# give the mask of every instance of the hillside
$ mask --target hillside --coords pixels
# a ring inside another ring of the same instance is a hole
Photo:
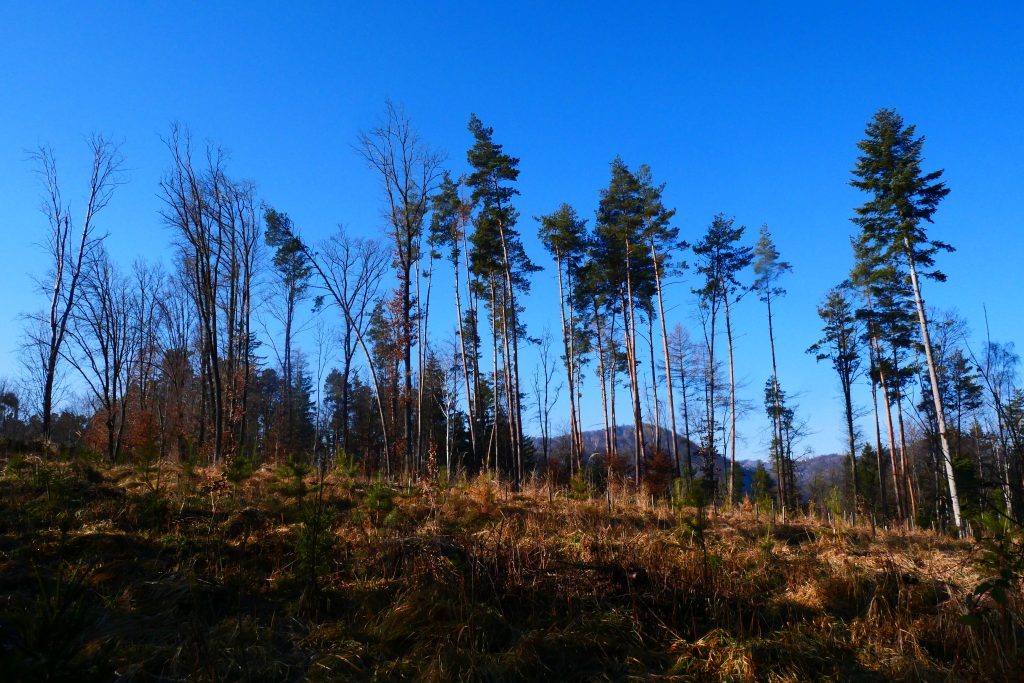
[[[1012,680],[1023,671],[1013,638],[1020,635],[1020,594],[1011,593],[1004,609],[983,611],[976,627],[959,623],[980,575],[972,567],[972,544],[922,532],[910,533],[826,526],[811,517],[780,521],[739,509],[704,520],[695,509],[636,501],[617,483],[611,497],[532,486],[518,493],[488,480],[397,487],[333,472],[320,490],[309,472],[285,467],[225,475],[217,470],[107,468],[85,462],[61,463],[18,457],[4,463],[0,487],[0,667],[11,681],[68,680],[250,681],[351,680],[953,680]]]

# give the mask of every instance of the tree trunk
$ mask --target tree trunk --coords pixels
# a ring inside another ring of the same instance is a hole
[[[773,422],[774,439],[776,443],[776,449],[777,467],[780,474],[786,469],[784,460],[783,445],[783,435],[781,407],[773,329],[773,318],[771,306],[771,287],[766,287],[766,299],[770,345],[772,365],[773,399],[775,411]],[[787,486],[779,486],[779,501],[781,507],[794,502],[793,492],[789,491]]]
[[[724,297],[726,330],[727,334],[727,346],[729,362],[730,400],[730,467],[728,488],[730,504],[735,502],[735,481],[736,432],[736,400],[735,381],[730,309],[728,293]]]
[[[559,291],[559,303],[565,359],[565,365],[567,376],[569,398],[570,420],[571,457],[576,463],[577,467],[581,466],[581,453],[580,446],[581,442],[576,415],[576,403],[574,377],[574,362],[572,333],[571,300],[570,304],[570,316],[568,322],[566,318],[561,257],[556,249],[555,254],[557,275]],[[545,454],[545,463],[547,458]]]
[[[894,398],[897,414],[897,424],[900,438],[899,447],[901,467],[903,474],[903,483],[906,488],[904,500],[908,500],[910,505],[909,518],[912,525],[916,524],[917,514],[917,508],[916,497],[911,476],[906,445],[906,439],[902,408],[902,394],[898,380],[894,385]],[[899,375],[895,346],[893,350],[894,374],[898,379]]]
[[[628,325],[625,330],[627,360],[631,384],[634,420],[635,464],[636,462],[635,482],[639,485],[643,476],[643,470],[646,465],[646,441],[643,426],[639,394],[639,386],[637,369],[635,311],[633,298],[631,270],[630,243],[627,237],[625,241],[626,277],[626,299],[624,309],[624,314],[628,314]]]
[[[944,410],[941,399],[936,366],[934,360],[923,300],[911,247],[909,241],[905,239],[905,247],[922,340],[926,358],[942,453],[945,467],[951,505],[955,525],[959,533],[963,532],[960,503],[954,473],[954,468],[947,433]]]
[[[653,407],[649,405],[648,408],[653,412],[654,422],[655,453],[661,451],[661,432],[660,409],[657,388],[657,375],[655,359],[653,334],[654,336],[653,319],[649,314],[648,319],[648,340],[652,387]]]
[[[465,331],[460,292],[460,271],[457,256],[453,262],[455,293],[461,360],[466,394],[468,425],[473,456],[475,458],[477,453],[476,418],[475,404],[471,390],[470,381],[469,365],[467,359],[465,339]]]
[[[896,444],[891,412],[891,403],[884,370],[881,364],[881,354],[878,340],[871,331],[871,341],[873,345],[880,386],[882,390],[890,447],[891,472],[893,481],[895,501],[898,515],[901,519],[905,518],[905,511],[899,483],[899,469],[896,458]]]
[[[602,328],[600,315],[595,301],[593,308],[597,347],[598,372],[601,388],[602,414],[604,426],[605,450],[606,458],[610,459],[613,452],[611,441],[611,430],[609,422],[609,409],[606,383],[607,379],[607,367],[605,361],[605,350],[602,337]]]
[[[666,386],[668,402],[668,410],[670,418],[672,455],[676,470],[679,473],[681,464],[679,454],[676,427],[672,378],[668,339],[663,300],[663,293],[654,242],[652,240],[651,247],[652,258],[655,268],[655,279],[663,345],[666,380]],[[687,442],[687,450],[690,447]]]

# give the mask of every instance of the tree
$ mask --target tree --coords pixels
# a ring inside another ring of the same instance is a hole
[[[828,291],[822,303],[818,306],[817,311],[823,323],[823,337],[806,351],[815,355],[816,361],[828,360],[839,377],[843,398],[848,439],[850,474],[854,520],[855,520],[858,495],[856,450],[852,396],[852,386],[860,371],[861,363],[861,352],[859,326],[854,306],[850,299],[850,284],[845,282]]]
[[[472,373],[467,352],[467,329],[462,305],[460,256],[465,254],[468,279],[468,255],[463,247],[466,240],[466,227],[469,223],[472,207],[459,195],[459,185],[448,172],[444,172],[437,192],[432,199],[432,208],[429,240],[432,248],[446,248],[453,273],[456,312],[458,323],[459,355],[465,391],[472,456],[477,457],[476,395],[471,386],[476,373]],[[472,291],[467,291],[468,295],[472,298]]]
[[[353,335],[364,353],[373,384],[373,392],[382,431],[385,467],[390,468],[390,445],[387,421],[382,403],[381,388],[373,356],[367,344],[366,333],[370,318],[387,264],[386,253],[378,242],[350,237],[340,225],[335,234],[315,251],[290,230],[283,237],[297,239],[303,254],[316,275],[317,284],[325,294],[317,299],[317,307],[322,306],[328,297],[342,313],[345,327],[345,335]],[[352,358],[347,346],[343,349],[345,367],[342,380],[344,396],[343,403],[348,401],[348,375]],[[347,416],[347,405],[343,409]]]
[[[536,416],[541,435],[541,450],[543,458],[544,473],[548,471],[549,450],[551,439],[551,414],[556,403],[563,385],[553,383],[557,367],[555,359],[551,357],[551,336],[549,331],[545,330],[539,341],[539,353],[538,364],[535,368],[533,379],[533,386],[536,405]]]
[[[938,270],[917,272],[934,266],[934,255],[939,251],[952,251],[952,246],[928,237],[925,225],[932,222],[939,203],[950,191],[941,179],[942,170],[925,173],[921,167],[924,136],[915,136],[916,126],[906,124],[894,110],[881,108],[867,125],[864,139],[857,144],[862,153],[854,169],[851,185],[872,196],[863,206],[857,208],[854,221],[875,252],[887,260],[903,259],[908,270],[929,376],[954,523],[958,530],[963,529],[950,446],[919,277],[929,277],[941,281],[946,278]]]
[[[139,346],[140,329],[136,325],[135,309],[138,303],[126,280],[116,270],[105,250],[101,250],[92,260],[82,282],[81,298],[67,330],[73,345],[63,352],[65,358],[80,374],[96,400],[106,429],[108,461],[118,463],[125,427],[127,408],[126,394],[130,370],[135,361]]]
[[[43,146],[33,156],[44,186],[44,198],[42,209],[49,222],[49,231],[45,245],[50,264],[49,282],[39,284],[48,296],[48,310],[30,317],[34,323],[28,334],[30,343],[40,362],[41,416],[44,441],[50,442],[56,376],[70,320],[76,309],[81,285],[92,259],[96,257],[106,235],[100,232],[96,222],[97,216],[108,204],[116,187],[122,182],[121,169],[123,162],[118,146],[101,135],[93,135],[88,143],[92,159],[86,200],[81,221],[77,233],[70,206],[64,200],[58,176],[56,159],[52,148]]]
[[[734,219],[718,213],[714,218],[703,238],[693,248],[697,261],[696,270],[704,279],[703,285],[693,291],[698,295],[705,326],[705,340],[708,351],[709,367],[714,368],[716,363],[715,348],[716,323],[719,311],[724,309],[727,338],[730,376],[730,412],[732,424],[731,435],[729,486],[728,493],[730,502],[735,498],[735,446],[736,398],[730,308],[730,300],[742,289],[737,275],[750,264],[753,257],[750,247],[739,245],[745,226],[734,227]],[[713,450],[715,422],[714,406],[716,389],[712,370],[709,392],[708,441]],[[776,472],[780,490],[784,488],[784,480],[781,472]],[[705,471],[706,486],[714,485]],[[788,494],[780,491],[780,495],[784,500]]]
[[[864,322],[863,333],[869,351],[873,398],[877,399],[877,388],[881,388],[888,436],[894,499],[897,515],[902,518],[908,517],[907,505],[913,511],[915,504],[907,464],[902,412],[901,390],[914,376],[914,370],[908,367],[907,359],[913,344],[913,314],[909,307],[905,278],[901,277],[899,269],[884,263],[862,235],[853,241],[855,264],[851,272],[851,281],[862,293],[865,302],[855,315]],[[876,427],[876,450],[879,458],[882,453],[877,404],[875,399]],[[897,408],[898,430],[893,426],[892,406]],[[881,507],[885,507],[885,487],[880,489]],[[899,446],[896,440],[897,430],[900,435]]]
[[[752,490],[754,501],[759,507],[768,507],[771,503],[772,495],[772,491],[774,484],[768,471],[762,462],[758,462],[752,477]]]
[[[678,228],[672,227],[669,223],[675,214],[675,210],[666,209],[662,201],[664,184],[657,186],[652,182],[650,170],[645,164],[638,169],[637,176],[640,186],[645,233],[649,244],[658,304],[658,316],[660,320],[663,354],[671,432],[671,445],[675,471],[679,473],[681,464],[679,456],[671,362],[669,348],[669,340],[665,315],[662,275],[671,271],[671,257],[672,253],[688,247],[687,243],[678,241]],[[655,395],[655,404],[657,407],[657,383],[655,375],[653,383]],[[652,374],[654,370],[653,345],[653,333],[650,342],[652,346]],[[660,425],[656,425],[656,434],[660,435]]]
[[[213,433],[212,459],[216,462],[234,454],[245,441],[246,413],[253,361],[252,311],[252,287],[258,262],[261,227],[256,210],[255,189],[252,183],[234,181],[226,173],[227,154],[218,147],[208,146],[205,153],[205,169],[194,165],[190,133],[178,126],[173,126],[167,144],[172,157],[171,167],[160,182],[164,203],[163,217],[178,239],[178,258],[185,285],[196,310],[200,342],[200,379],[206,391],[202,402],[198,446],[204,446],[208,409]]]
[[[300,240],[295,236],[292,221],[287,215],[268,207],[263,211],[266,226],[265,239],[267,245],[275,250],[273,260],[277,278],[277,288],[283,304],[279,317],[283,327],[283,352],[280,358],[284,384],[285,422],[285,431],[290,441],[295,430],[294,402],[292,398],[292,390],[294,386],[292,349],[296,306],[307,292],[312,271],[303,253]]]
[[[645,228],[647,217],[645,200],[651,197],[638,176],[629,170],[620,157],[611,161],[611,178],[607,187],[601,191],[591,252],[592,267],[590,281],[594,289],[592,296],[604,305],[606,315],[610,317],[621,316],[625,357],[625,367],[629,383],[634,426],[634,477],[638,486],[642,480],[647,447],[640,401],[640,386],[638,374],[636,319],[638,310],[653,314],[652,300],[656,290],[654,261],[648,258],[649,250]],[[612,362],[612,378],[616,366]],[[614,411],[614,397],[611,402]]]
[[[359,135],[358,150],[370,168],[377,172],[380,178],[385,199],[384,213],[394,242],[394,264],[398,278],[400,340],[404,370],[403,381],[404,391],[402,399],[406,470],[419,460],[419,454],[414,452],[411,348],[419,342],[415,334],[419,317],[418,276],[415,280],[417,292],[413,292],[413,272],[419,273],[423,227],[430,205],[430,198],[440,177],[443,156],[424,143],[403,110],[387,100],[384,119],[378,126]]]
[[[752,287],[758,294],[759,298],[767,307],[768,326],[772,365],[772,380],[774,384],[774,395],[779,396],[777,361],[775,351],[772,306],[773,299],[783,296],[786,290],[776,283],[785,274],[791,270],[791,264],[782,260],[766,224],[760,230],[758,239],[753,251],[753,268],[756,277]],[[773,425],[777,438],[776,442],[781,446],[782,441],[781,406],[776,405],[774,413],[775,417]],[[776,451],[775,461],[780,464],[783,472],[791,469],[792,464],[783,461],[781,451]],[[793,496],[794,491],[787,491],[788,495]]]
[[[515,226],[519,214],[511,202],[518,191],[512,184],[519,178],[518,159],[505,153],[502,146],[493,141],[493,129],[485,126],[475,114],[470,116],[469,127],[475,142],[466,155],[472,170],[465,181],[477,210],[474,220],[475,229],[472,238],[472,271],[489,293],[495,358],[495,418],[498,412],[497,331],[500,322],[504,362],[504,385],[508,412],[512,467],[517,482],[521,481],[523,473],[523,438],[519,359],[519,339],[525,332],[519,321],[518,295],[529,291],[529,274],[540,270],[527,256]],[[496,448],[499,442],[492,438]]]
[[[581,273],[585,263],[589,241],[586,228],[586,221],[578,217],[574,209],[569,204],[562,204],[555,212],[537,218],[541,225],[539,233],[542,243],[555,259],[559,293],[559,303],[564,353],[563,357],[566,373],[569,398],[571,456],[577,468],[581,467],[583,454],[582,421],[577,409],[578,384],[577,379],[583,354],[582,332],[579,328],[579,323],[583,317],[580,304]],[[547,459],[547,451],[545,446],[545,463]]]
[[[676,369],[679,380],[679,393],[682,399],[683,426],[684,432],[684,443],[686,450],[685,468],[681,470],[688,486],[692,483],[694,474],[693,470],[691,440],[691,422],[690,397],[694,391],[699,388],[699,384],[694,382],[694,378],[699,376],[700,372],[698,367],[697,350],[690,340],[689,333],[678,323],[674,326],[671,336],[671,344],[672,352],[676,359]]]

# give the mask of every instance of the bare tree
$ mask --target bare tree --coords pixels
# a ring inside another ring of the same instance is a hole
[[[119,460],[125,425],[127,406],[125,396],[130,370],[134,364],[139,345],[136,309],[138,302],[126,279],[117,272],[107,253],[101,249],[91,261],[81,281],[81,299],[70,320],[68,335],[72,343],[62,349],[62,355],[80,374],[96,400],[105,425],[107,436],[107,457],[113,464]]]
[[[545,473],[547,470],[551,437],[551,414],[558,399],[564,383],[555,384],[555,377],[557,370],[557,362],[552,353],[552,339],[550,330],[545,329],[539,341],[539,350],[538,363],[535,367],[533,378],[533,385],[536,404],[538,425],[541,433],[541,448]],[[570,439],[574,439],[575,435],[570,431]],[[575,444],[569,451],[575,453]]]
[[[367,345],[365,334],[374,305],[378,300],[380,285],[387,268],[387,253],[378,241],[350,237],[340,225],[338,231],[315,252],[300,240],[302,250],[318,277],[318,284],[341,310],[344,321],[344,340],[354,338],[364,353],[373,384],[384,442],[384,459],[386,468],[390,468],[390,445],[387,422],[381,397],[380,385],[372,353]],[[346,341],[343,351],[344,398],[343,403],[347,402],[348,380],[354,348]],[[347,412],[347,404],[342,408]]]
[[[44,146],[32,155],[44,186],[42,209],[49,222],[49,231],[44,247],[50,260],[50,272],[45,280],[40,280],[40,287],[47,293],[49,306],[46,311],[30,316],[32,323],[28,331],[29,345],[39,362],[40,395],[43,438],[49,443],[53,408],[55,382],[70,319],[74,312],[85,272],[100,247],[106,235],[97,228],[96,217],[108,204],[116,187],[122,182],[121,171],[123,160],[118,146],[101,135],[94,135],[88,143],[92,158],[89,184],[83,217],[77,230],[69,205],[65,203],[59,181],[56,160],[52,149]]]
[[[160,183],[166,208],[163,212],[164,221],[177,233],[180,265],[186,276],[184,280],[196,308],[201,352],[200,376],[206,389],[205,401],[212,412],[213,445],[212,457],[215,462],[232,453],[245,441],[245,420],[252,359],[251,346],[252,286],[259,255],[260,223],[256,210],[254,185],[231,180],[226,173],[226,153],[218,147],[207,146],[203,169],[193,163],[193,152],[190,134],[179,126],[173,126],[167,144],[172,156],[172,166]],[[199,441],[202,446],[205,429],[201,424]]]
[[[412,406],[412,348],[417,342],[418,321],[421,313],[418,294],[420,278],[416,277],[416,294],[413,290],[413,274],[419,272],[422,237],[425,219],[430,207],[430,197],[440,178],[443,157],[421,140],[404,111],[389,100],[385,104],[385,115],[380,124],[371,130],[360,134],[357,148],[370,168],[379,174],[385,199],[384,211],[394,243],[394,266],[397,270],[400,303],[400,319],[404,372],[404,394],[402,399],[406,468],[419,461],[419,453],[413,453],[414,438]]]

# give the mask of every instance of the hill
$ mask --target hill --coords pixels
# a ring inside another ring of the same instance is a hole
[[[612,508],[602,496],[532,487],[517,493],[486,479],[398,486],[333,472],[321,484],[300,466],[243,470],[112,467],[17,457],[4,463],[0,486],[0,663],[6,680],[314,681],[327,680],[904,680],[1014,679],[1023,671],[1013,644],[1022,627],[1018,610],[982,612],[976,626],[960,624],[980,575],[971,568],[971,544],[936,535],[827,526],[812,517],[781,521],[739,510],[704,519],[696,510],[649,503],[616,483]],[[1011,591],[1007,605],[1021,605],[1021,596]]]

